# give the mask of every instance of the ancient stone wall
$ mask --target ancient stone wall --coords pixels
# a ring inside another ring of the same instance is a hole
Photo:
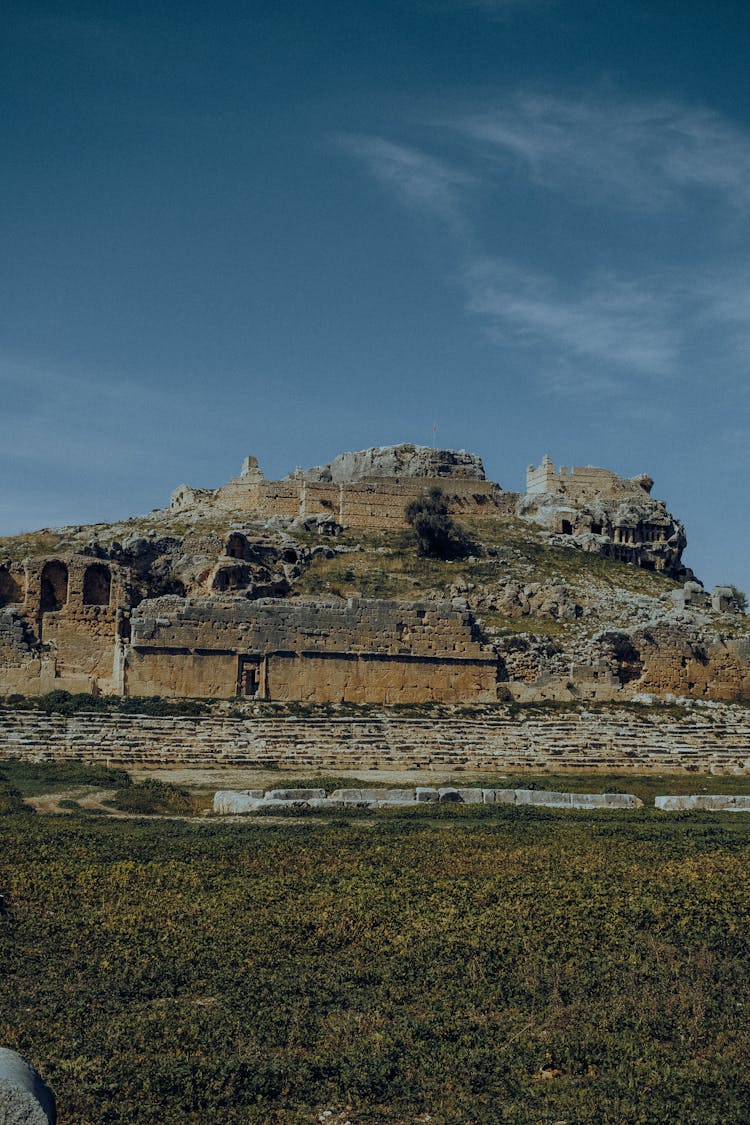
[[[484,771],[580,769],[737,772],[750,770],[750,715],[741,709],[727,708],[707,713],[687,713],[682,721],[652,713],[639,718],[625,710],[606,714],[584,713],[561,717],[534,715],[515,717],[500,712],[497,717],[438,719],[414,719],[386,712],[360,718],[154,718],[116,714],[63,716],[0,709],[0,756],[28,760],[75,760],[127,765],[167,765],[330,770],[341,773],[370,768]]]
[[[245,512],[266,519],[276,516],[291,518],[322,513],[331,514],[341,526],[363,529],[405,528],[404,510],[410,502],[426,494],[432,487],[439,487],[445,496],[450,511],[455,515],[497,515],[503,492],[492,482],[467,478],[374,478],[367,481],[345,483],[309,482],[302,475],[279,481],[259,481],[237,477],[211,495],[211,506],[226,511]],[[172,496],[173,510],[190,509],[194,504],[192,496],[181,489]]]
[[[118,607],[123,598],[124,571],[114,563],[79,555],[65,560],[58,558],[28,560],[22,568],[16,567],[13,575],[18,596],[15,601],[0,609],[0,693],[18,692],[36,694],[56,689],[78,692],[118,690],[114,674],[116,639],[119,618]]]
[[[642,498],[647,495],[653,483],[650,478],[643,476],[632,479],[622,478],[610,470],[589,466],[568,468],[562,465],[558,470],[546,454],[538,468],[530,465],[527,470],[527,493],[534,494],[555,493],[576,500],[592,499],[597,496],[608,498]]]
[[[690,638],[684,631],[660,627],[638,631],[633,637],[641,663],[641,676],[631,684],[634,691],[649,692],[662,696],[667,693],[694,698],[705,698],[715,700],[730,700],[750,697],[750,639],[730,639],[708,642]]]
[[[239,693],[272,700],[379,702],[493,700],[496,695],[497,658],[474,639],[469,616],[445,603],[407,603],[360,600],[325,602],[266,599],[250,602],[243,598],[203,601],[164,598],[142,603],[134,613],[125,674],[126,692],[131,695],[206,696],[229,698]]]

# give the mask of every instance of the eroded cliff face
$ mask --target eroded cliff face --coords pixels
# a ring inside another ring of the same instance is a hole
[[[240,478],[214,493],[188,489],[171,509],[115,524],[61,529],[0,541],[0,693],[38,693],[53,690],[226,697],[237,694],[265,699],[376,702],[619,699],[672,695],[719,700],[750,697],[748,621],[730,586],[707,595],[682,567],[684,529],[650,493],[650,478],[623,479],[600,469],[556,470],[548,460],[530,472],[530,488],[522,497],[486,480],[481,460],[472,454],[403,445],[343,454],[326,466],[268,483],[253,458],[247,458]],[[464,522],[474,555],[449,562],[420,558],[402,514],[410,498],[441,486],[454,517]]]

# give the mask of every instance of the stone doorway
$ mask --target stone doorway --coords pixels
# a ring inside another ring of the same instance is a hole
[[[260,656],[241,656],[239,660],[238,673],[237,694],[242,697],[266,700],[268,697],[266,679],[266,663],[264,658]]]

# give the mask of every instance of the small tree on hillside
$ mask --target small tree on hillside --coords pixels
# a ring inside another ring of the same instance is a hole
[[[449,514],[447,503],[440,488],[435,487],[424,497],[411,501],[405,510],[406,521],[414,530],[417,538],[419,554],[423,556],[444,559],[462,558],[469,554],[473,545],[461,528],[456,525]]]
[[[748,599],[745,593],[737,588],[736,586],[732,586],[731,588],[733,592],[733,599],[738,609],[741,613],[746,614],[748,607]]]

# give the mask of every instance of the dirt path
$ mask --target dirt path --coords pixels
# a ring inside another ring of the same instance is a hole
[[[61,802],[66,800],[75,801],[80,808],[95,810],[111,816],[120,818],[132,815],[123,813],[106,806],[103,802],[114,797],[116,790],[106,790],[77,787],[66,790],[59,790],[52,793],[25,797],[24,799],[37,813],[44,814],[67,815],[76,810],[61,806]]]
[[[40,815],[70,815],[75,809],[62,807],[60,802],[66,800],[75,800],[82,811],[89,810],[104,814],[111,819],[139,819],[180,821],[206,825],[232,823],[247,825],[282,825],[297,824],[303,827],[314,827],[326,823],[322,818],[302,818],[278,816],[253,817],[245,815],[199,816],[195,817],[122,812],[104,804],[114,796],[116,790],[83,790],[79,787],[74,789],[58,791],[54,793],[25,797],[24,801],[28,804]]]

